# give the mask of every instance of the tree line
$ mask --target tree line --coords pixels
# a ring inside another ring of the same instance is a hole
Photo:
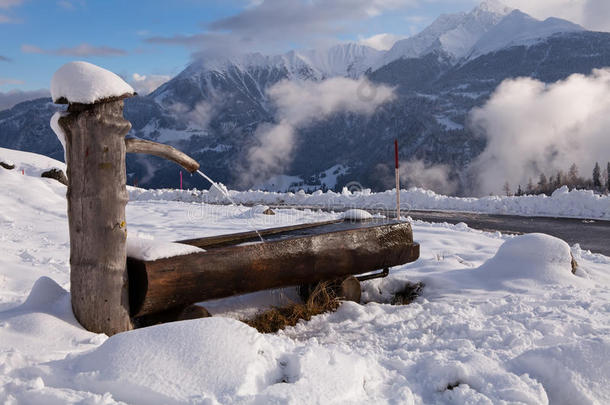
[[[603,171],[597,161],[592,172],[592,176],[588,178],[584,177],[579,174],[579,170],[575,162],[571,165],[567,172],[560,170],[548,177],[545,173],[540,173],[536,183],[531,177],[525,187],[519,184],[516,190],[512,189],[510,184],[506,182],[503,187],[503,192],[508,196],[518,196],[528,194],[543,194],[550,195],[555,190],[563,186],[567,186],[571,189],[578,189],[593,190],[597,192],[606,194],[610,193],[610,163],[609,161]]]

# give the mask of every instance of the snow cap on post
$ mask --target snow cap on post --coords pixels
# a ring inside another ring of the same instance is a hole
[[[101,102],[123,99],[132,96],[136,94],[132,87],[114,73],[90,63],[82,61],[76,61],[65,64],[56,71],[51,81],[51,95],[54,102],[58,104],[93,104]]]

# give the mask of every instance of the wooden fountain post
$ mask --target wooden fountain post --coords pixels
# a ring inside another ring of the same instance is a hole
[[[133,325],[130,316],[126,249],[127,231],[125,209],[127,201],[125,156],[127,152],[153,154],[176,162],[192,172],[199,168],[199,164],[186,155],[169,146],[148,141],[124,139],[132,126],[123,116],[124,99],[135,95],[132,88],[111,72],[85,62],[70,62],[57,71],[51,84],[51,92],[55,103],[68,104],[67,113],[60,114],[55,128],[52,118],[52,127],[64,144],[68,179],[67,199],[70,240],[70,288],[73,312],[80,324],[89,331],[111,335],[132,329]]]
[[[69,104],[67,115],[60,117],[58,122],[65,135],[68,185],[67,197],[70,238],[71,293],[73,311],[79,323],[89,331],[110,335],[132,329],[129,308],[128,282],[126,268],[126,243],[127,231],[125,215],[125,207],[129,197],[126,189],[125,136],[132,126],[123,116],[123,97],[87,104]]]

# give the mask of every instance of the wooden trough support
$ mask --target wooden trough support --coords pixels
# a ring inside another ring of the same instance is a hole
[[[181,242],[208,249],[202,252],[152,261],[145,261],[128,258],[130,302],[131,316],[143,317],[173,309],[178,312],[193,303],[274,288],[293,286],[365,273],[414,261],[419,257],[419,245],[413,242],[412,229],[408,222],[388,222],[381,224],[374,222],[351,225],[334,221],[317,227],[294,232],[289,231],[277,232],[263,243],[257,242],[235,244],[254,239],[247,233],[235,235],[233,239],[228,236],[190,240]]]

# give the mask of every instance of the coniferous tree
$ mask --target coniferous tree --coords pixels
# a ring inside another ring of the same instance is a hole
[[[607,176],[606,187],[606,191],[610,192],[610,162],[607,163],[607,168],[606,170],[608,174]]]
[[[533,183],[531,176],[528,180],[528,182],[526,192],[528,194],[533,194],[534,192],[534,187],[535,187]]]
[[[576,166],[576,163],[572,163],[572,166],[570,166],[570,170],[568,171],[568,175],[567,182],[568,180],[568,185],[572,187],[576,187],[578,184],[578,166]],[[561,179],[558,179],[560,184],[557,186],[560,187],[564,184],[561,184]]]
[[[523,192],[519,183],[518,188],[516,194],[516,196],[520,196],[523,195]]]
[[[538,191],[542,193],[547,193],[548,185],[548,181],[546,175],[543,173],[541,173],[539,177],[538,187]]]
[[[593,171],[592,177],[593,183],[593,187],[598,190],[600,190],[602,185],[601,180],[601,170],[598,162],[596,162]]]
[[[503,190],[506,196],[511,196],[511,192],[510,185],[508,181],[506,181],[503,187]]]

